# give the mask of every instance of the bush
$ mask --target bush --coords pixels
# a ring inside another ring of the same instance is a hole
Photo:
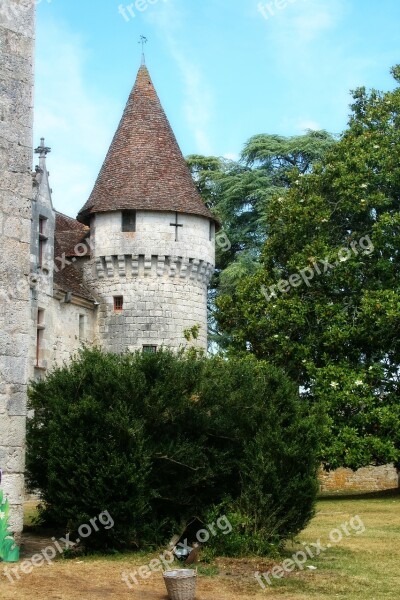
[[[88,546],[101,548],[135,546],[139,548],[163,545],[195,516],[203,522],[216,507],[243,516],[243,525],[225,546],[225,553],[238,554],[242,543],[243,552],[264,553],[268,547],[300,532],[312,517],[317,488],[319,421],[300,400],[296,386],[279,370],[251,357],[230,360],[184,355],[177,356],[167,351],[151,354],[129,354],[121,356],[86,350],[68,366],[54,371],[46,380],[33,383],[30,390],[30,403],[35,415],[28,423],[27,475],[31,489],[39,489],[42,497],[41,517],[43,521],[72,531],[107,510],[115,523],[112,529],[101,529],[85,541]]]

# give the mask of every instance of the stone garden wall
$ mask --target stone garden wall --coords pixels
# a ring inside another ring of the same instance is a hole
[[[350,469],[341,468],[329,473],[321,471],[320,475],[321,493],[328,494],[363,493],[382,491],[399,488],[399,476],[396,469],[392,464],[378,467],[368,467],[353,471]]]

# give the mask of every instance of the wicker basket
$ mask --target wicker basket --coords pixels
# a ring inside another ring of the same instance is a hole
[[[163,574],[165,583],[170,600],[195,600],[197,576],[197,570],[185,569],[178,569],[176,570],[167,571]]]

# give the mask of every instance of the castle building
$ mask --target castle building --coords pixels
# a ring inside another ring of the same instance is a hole
[[[33,319],[34,323],[33,360],[37,376],[66,360],[83,345],[98,345],[107,351],[118,352],[142,350],[152,352],[163,346],[176,350],[186,346],[185,332],[193,330],[199,333],[190,342],[195,346],[207,349],[207,287],[214,269],[215,251],[215,220],[199,195],[155,90],[146,66],[142,65],[118,127],[90,197],[79,213],[76,220],[54,211],[46,162],[50,148],[45,147],[44,139],[35,151],[39,156],[39,164],[34,175],[34,191],[31,254],[31,272],[38,276],[34,283]]]
[[[205,350],[207,342],[207,286],[214,268],[216,222],[198,194],[146,68],[143,64],[91,196],[75,220],[54,210],[46,162],[50,150],[42,140],[36,151],[39,163],[32,175],[32,152],[35,4],[32,0],[1,0],[0,13],[0,401],[0,483],[11,505],[10,524],[16,535],[22,531],[23,521],[25,450],[28,382],[66,361],[83,346],[96,345],[111,351],[154,351],[163,346],[177,350],[188,344],[184,331],[199,331],[190,343]],[[398,474],[394,466],[380,467],[379,475],[365,468],[356,473],[340,471],[320,477],[324,491],[367,491],[397,487]]]
[[[11,529],[17,534],[22,531],[23,515],[27,384],[34,378],[39,378],[70,359],[83,346],[97,346],[111,352],[138,351],[154,352],[163,347],[178,350],[189,345],[203,349],[207,348],[207,287],[214,270],[216,222],[198,193],[145,65],[140,67],[135,84],[91,195],[75,219],[54,210],[47,163],[50,151],[43,138],[36,150],[38,164],[32,174],[33,70],[34,42],[34,2],[5,0],[10,11],[0,13],[0,44],[2,85],[0,89],[0,249],[2,260],[0,264],[0,480],[11,506]],[[189,331],[196,333],[188,342]]]

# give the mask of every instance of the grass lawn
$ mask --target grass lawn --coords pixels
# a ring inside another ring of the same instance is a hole
[[[398,600],[400,593],[400,495],[392,494],[380,497],[362,497],[323,499],[318,502],[316,517],[300,537],[299,543],[288,548],[282,561],[299,551],[317,551],[313,545],[319,540],[324,549],[317,557],[310,558],[303,570],[297,569],[281,579],[272,579],[273,585],[263,591],[254,578],[254,571],[267,571],[270,566],[266,560],[257,559],[235,560],[219,559],[215,565],[200,566],[197,600],[236,600],[250,598],[273,600],[339,599],[344,600]],[[52,566],[36,567],[31,574],[21,574],[19,580],[12,583],[0,573],[0,599],[5,600],[48,600],[74,600],[80,598],[87,600],[106,598],[121,600],[132,598],[147,600],[166,600],[165,588],[159,572],[130,590],[121,580],[122,572],[134,572],[141,565],[146,565],[155,556],[130,554],[111,558],[91,557],[68,560],[57,560]],[[32,551],[37,552],[46,545],[44,538],[30,540]],[[359,529],[360,520],[352,521],[358,515],[365,527],[363,534],[356,534],[355,525]],[[27,505],[27,521],[31,521],[33,514],[32,505]],[[343,538],[339,543],[334,542],[340,536],[337,531],[330,540],[332,530],[341,530]]]
[[[377,599],[397,600],[400,596],[400,495],[393,494],[381,497],[369,498],[352,497],[345,499],[329,499],[319,500],[316,517],[300,537],[303,542],[310,543],[320,538],[323,545],[329,540],[329,533],[358,514],[365,526],[365,532],[360,535],[354,534],[350,527],[351,536],[343,535],[344,539],[309,562],[308,565],[316,566],[317,570],[289,577],[274,584],[272,598],[289,598],[293,600],[302,600],[308,598],[323,600],[333,598],[346,600]]]

